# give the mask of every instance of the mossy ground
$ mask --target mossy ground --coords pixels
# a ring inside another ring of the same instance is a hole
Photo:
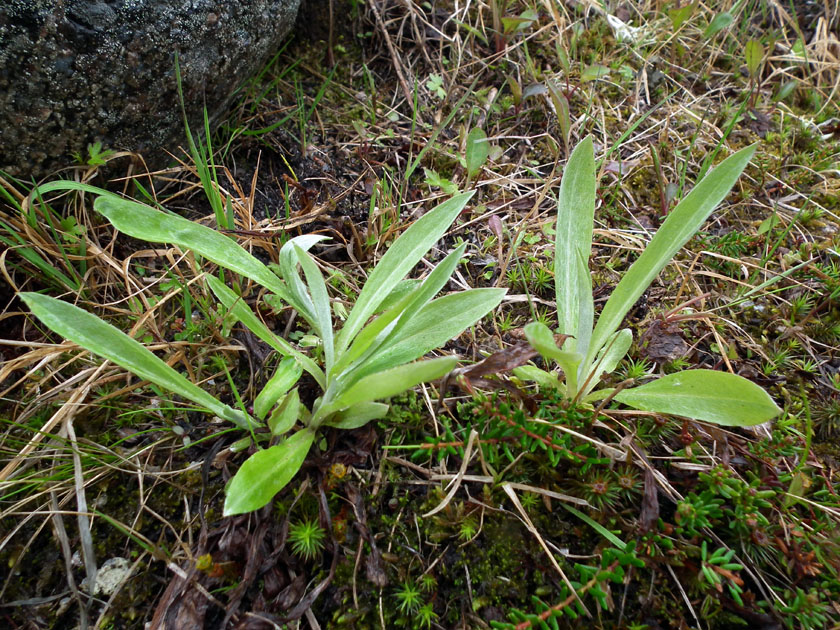
[[[352,432],[328,431],[296,479],[269,507],[247,517],[221,518],[224,484],[244,458],[224,448],[243,436],[111,367],[64,349],[22,314],[14,289],[79,295],[81,304],[143,340],[225,401],[252,400],[276,360],[241,329],[231,330],[198,277],[201,261],[113,234],[80,196],[27,204],[28,184],[6,180],[0,234],[10,248],[2,260],[12,291],[1,288],[9,325],[0,390],[5,425],[0,460],[15,469],[3,477],[0,566],[8,567],[0,596],[10,627],[74,628],[85,593],[74,597],[63,566],[69,561],[76,585],[85,577],[74,474],[81,474],[96,560],[125,556],[136,566],[116,595],[91,602],[88,622],[103,628],[143,628],[158,613],[180,614],[182,627],[226,627],[483,628],[512,618],[523,629],[550,605],[567,612],[555,620],[563,628],[834,628],[840,623],[836,437],[840,434],[838,204],[837,94],[836,10],[802,2],[795,12],[775,3],[718,1],[696,8],[683,23],[667,3],[385,3],[334,2],[331,31],[328,4],[308,3],[296,38],[249,86],[214,140],[221,187],[236,217],[235,237],[270,262],[287,234],[320,232],[333,239],[319,254],[337,302],[349,305],[372,264],[408,223],[449,189],[478,188],[475,200],[440,248],[469,243],[459,280],[473,286],[507,286],[510,297],[495,314],[446,347],[470,360],[522,341],[521,326],[536,316],[552,323],[554,196],[569,148],[593,133],[602,167],[591,272],[598,307],[668,212],[704,170],[730,152],[759,141],[756,157],[730,196],[627,316],[637,343],[611,382],[697,367],[732,370],[765,387],[785,411],[768,433],[726,431],[673,419],[631,415],[609,407],[600,417],[574,416],[551,392],[524,391],[524,399],[478,398],[452,388],[440,408],[433,388],[395,400],[388,419]],[[169,173],[139,176],[129,192],[196,219],[213,214],[188,159]],[[287,536],[303,522],[317,522],[327,534],[324,548],[308,559],[294,552]],[[490,138],[490,157],[471,178],[463,165],[468,130],[481,126]],[[307,331],[287,313],[260,309],[267,325],[297,342]],[[603,14],[603,9],[642,30],[636,42],[622,40]],[[739,569],[714,569],[702,553],[733,549]],[[758,70],[749,70],[743,43],[760,40],[764,52]],[[587,439],[552,428],[537,440],[534,413]],[[103,186],[98,168],[79,166],[76,177]],[[568,122],[546,86],[552,81],[568,104]],[[780,280],[740,302],[745,291],[781,274]],[[79,411],[52,422],[70,398]],[[716,33],[711,26],[726,13],[733,19]],[[568,579],[582,598],[569,600]],[[405,173],[425,149],[410,179]],[[23,450],[44,429],[36,448]]]

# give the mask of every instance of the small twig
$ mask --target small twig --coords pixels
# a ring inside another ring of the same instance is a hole
[[[503,483],[502,488],[508,496],[520,515],[527,528],[537,540],[545,552],[546,556],[571,592],[570,597],[572,601],[578,600],[587,617],[591,618],[591,614],[582,601],[579,594],[575,589],[551,552],[542,536],[536,528],[525,510],[522,506],[517,496],[512,487],[509,483]],[[529,628],[530,624],[523,627]]]
[[[400,58],[396,50],[376,4],[376,0],[369,0],[369,4],[374,14],[378,26],[382,33],[389,51],[392,60],[393,66],[400,82],[405,97],[410,107],[413,107],[413,102],[412,93],[406,80],[402,68]]]

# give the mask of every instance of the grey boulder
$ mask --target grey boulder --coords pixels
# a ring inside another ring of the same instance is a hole
[[[187,115],[194,130],[202,129],[204,106],[214,122],[230,103],[236,88],[271,58],[294,23],[300,0],[0,0],[0,170],[25,178],[40,177],[72,162],[74,153],[87,158],[88,146],[98,142],[106,149],[138,151],[159,166],[166,150],[184,143],[184,126],[176,87],[175,55],[178,51]]]

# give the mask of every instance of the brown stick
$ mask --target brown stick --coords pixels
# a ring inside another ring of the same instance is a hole
[[[412,93],[404,76],[400,59],[395,48],[376,4],[376,0],[369,0],[369,4],[374,14],[378,27],[380,28],[392,59],[392,63],[398,77],[408,104],[413,110],[413,104]]]

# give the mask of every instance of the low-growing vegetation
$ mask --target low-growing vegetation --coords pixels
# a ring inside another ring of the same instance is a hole
[[[120,147],[93,146],[48,182],[23,182],[0,172],[0,296],[4,302],[0,403],[0,616],[9,628],[533,628],[818,630],[840,627],[840,464],[839,253],[840,144],[838,8],[831,3],[513,1],[408,3],[337,1],[305,4],[295,37],[243,90],[218,129],[185,130],[185,148],[165,170],[140,173]]]

